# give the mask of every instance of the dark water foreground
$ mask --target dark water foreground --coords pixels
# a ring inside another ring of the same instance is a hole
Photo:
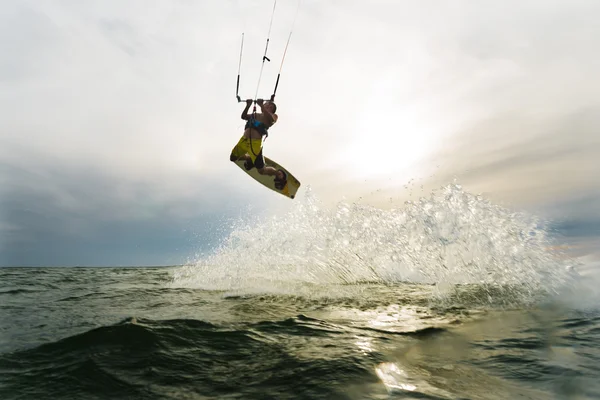
[[[341,285],[301,285],[303,289],[276,294],[185,288],[172,284],[178,268],[51,268],[44,269],[0,268],[0,399],[197,399],[214,398],[267,399],[600,399],[600,313],[589,300],[584,307],[577,307],[578,301],[547,298],[519,305],[517,288],[470,285],[449,287],[441,297],[433,285],[360,283]]]

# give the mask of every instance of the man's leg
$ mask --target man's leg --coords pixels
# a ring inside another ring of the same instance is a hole
[[[279,180],[283,179],[285,175],[283,171],[273,168],[275,167],[266,166],[258,170],[258,172],[262,175],[274,176]]]
[[[274,168],[266,166],[264,158],[262,153],[262,149],[261,149],[256,158],[255,163],[254,163],[260,175],[275,175],[276,171]]]
[[[235,145],[230,154],[230,161],[234,162],[240,160],[244,160],[251,164],[245,169],[249,169],[248,170],[252,168],[252,157],[248,153],[249,147],[248,140],[242,136],[236,145]]]
[[[245,146],[244,147],[243,135],[242,138],[236,144],[231,151],[230,156],[230,161],[234,162],[244,156],[246,152],[244,148]]]
[[[269,166],[265,166],[265,167],[258,169],[259,174],[273,176],[277,174],[277,170],[274,168]]]
[[[287,182],[287,178],[286,174],[282,171],[270,166],[266,166],[263,155],[262,156],[262,149],[255,161],[255,165],[260,175],[264,175],[273,176],[275,177],[275,187],[278,189],[283,189]]]
[[[251,160],[251,158],[248,154],[240,155],[242,156],[237,156],[233,154],[231,154],[230,157],[230,161],[234,162],[240,160]]]

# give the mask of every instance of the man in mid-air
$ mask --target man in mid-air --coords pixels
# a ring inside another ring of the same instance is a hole
[[[265,175],[274,176],[275,188],[282,190],[285,186],[287,182],[287,176],[283,170],[274,168],[266,165],[262,152],[262,136],[268,136],[268,129],[277,121],[276,106],[274,102],[258,99],[256,102],[261,109],[261,113],[256,113],[248,114],[249,109],[253,102],[252,98],[246,101],[246,106],[242,113],[241,118],[247,121],[244,133],[230,154],[230,161],[234,162],[241,159],[245,160],[244,167],[248,171],[255,167],[261,175]]]

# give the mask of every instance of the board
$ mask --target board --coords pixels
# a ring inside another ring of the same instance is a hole
[[[287,197],[294,199],[295,196],[301,184],[289,171],[276,162],[264,156],[266,166],[270,166],[285,171],[287,175],[287,182],[281,191],[275,187],[274,180],[274,176],[264,175],[259,174],[256,168],[253,168],[249,171],[244,168],[244,160],[238,160],[234,163],[243,171],[257,181],[266,187]]]

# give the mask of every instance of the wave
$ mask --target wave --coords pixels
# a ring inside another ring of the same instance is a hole
[[[11,388],[19,388],[20,395],[38,398],[40,395],[53,398],[127,396],[138,398],[172,397],[176,398],[187,397],[192,393],[220,397],[242,390],[252,398],[261,398],[267,386],[272,393],[293,391],[294,386],[306,392],[313,388],[322,392],[333,391],[326,377],[341,373],[343,378],[350,371],[356,376],[371,372],[368,360],[357,361],[354,354],[336,340],[344,332],[333,325],[302,316],[278,321],[265,321],[238,327],[217,325],[193,319],[180,319],[160,321],[132,318],[115,325],[100,327],[74,336],[26,350],[0,355],[0,369],[3,373],[4,388],[10,393]],[[329,348],[325,351],[302,347],[302,343],[308,343],[318,339]],[[282,336],[298,339],[298,344],[290,346],[289,340],[279,342]],[[305,359],[303,353],[312,352],[319,357]]]
[[[341,202],[332,208],[324,207],[310,191],[284,215],[274,215],[266,219],[240,222],[215,253],[175,271],[171,286],[248,292],[289,293],[310,294],[309,285],[349,285],[366,282],[394,285],[402,282],[432,284],[443,291],[456,284],[476,284],[488,288],[519,287],[521,293],[557,291],[568,279],[567,260],[556,256],[550,249],[553,243],[541,220],[527,214],[514,212],[494,204],[480,196],[465,192],[460,185],[452,184],[431,193],[430,197],[407,203],[400,209],[384,209],[362,204]],[[494,290],[488,290],[491,297]]]
[[[6,289],[0,290],[0,295],[16,295],[20,294],[37,293],[42,291],[42,289],[35,289],[20,288],[16,289]]]

